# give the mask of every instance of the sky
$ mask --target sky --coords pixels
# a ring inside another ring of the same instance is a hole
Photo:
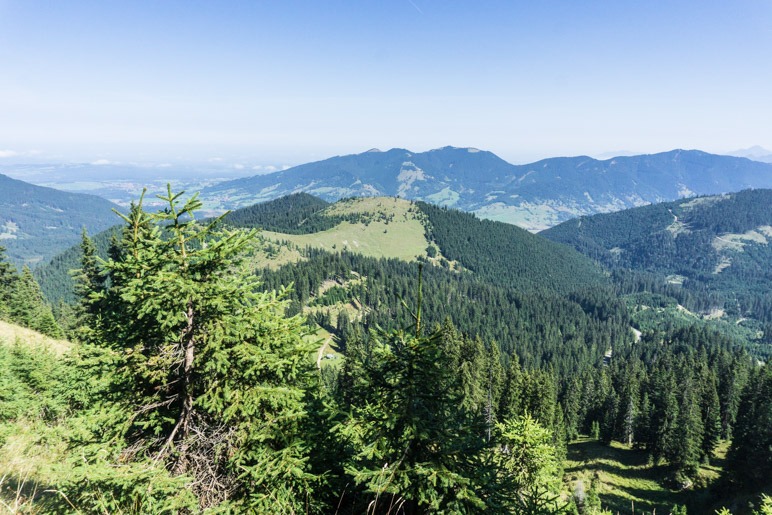
[[[299,164],[336,155],[396,147],[422,151],[447,145],[487,149],[516,164],[554,156],[661,152],[675,148],[695,148],[718,153],[757,145],[772,147],[772,0],[530,1],[379,0],[253,1],[98,0],[82,1],[0,0],[0,161],[35,159],[89,162],[137,162],[210,161]]]

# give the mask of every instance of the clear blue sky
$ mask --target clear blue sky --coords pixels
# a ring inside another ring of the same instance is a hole
[[[527,2],[398,0],[386,1],[220,1],[112,0],[74,1],[0,0],[0,159],[19,159],[32,151],[66,160],[159,160],[223,158],[295,163],[374,148],[406,147],[417,151],[448,145],[486,148],[515,163],[556,155],[595,154],[614,151],[655,152],[678,148],[698,148],[716,153],[759,144],[772,149],[772,1],[566,1],[532,0]]]

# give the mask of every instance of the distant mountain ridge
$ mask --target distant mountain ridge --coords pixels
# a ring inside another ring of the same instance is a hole
[[[772,163],[772,151],[766,149],[758,145],[744,149],[740,149],[735,151],[726,153],[726,155],[740,157],[744,157],[753,160],[768,163]]]
[[[330,201],[353,196],[395,196],[437,204],[475,213],[484,218],[512,223],[533,231],[547,228],[574,217],[614,211],[691,196],[739,191],[743,189],[772,187],[772,165],[736,157],[715,155],[695,150],[675,150],[658,154],[618,157],[601,161],[585,156],[552,158],[525,165],[512,165],[490,152],[471,148],[445,147],[420,153],[398,148],[383,152],[374,149],[364,153],[335,157],[294,167],[280,172],[223,182],[204,189],[202,195],[210,203],[224,207],[240,207],[298,192],[306,192]]]
[[[117,223],[119,219],[112,210],[118,206],[100,197],[86,194],[63,192],[55,189],[34,185],[0,174],[0,245],[5,246],[10,260],[19,266],[25,264],[32,265],[46,260],[77,242],[83,227],[91,234],[102,231]]]
[[[657,276],[665,281],[711,300],[703,309],[720,308],[739,317],[749,317],[772,324],[772,189],[758,189],[723,195],[699,197],[637,208],[609,214],[601,214],[569,221],[540,233],[543,237],[571,246],[610,269],[626,269]]]

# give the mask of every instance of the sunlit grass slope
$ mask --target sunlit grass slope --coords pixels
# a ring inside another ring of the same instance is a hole
[[[311,247],[333,252],[346,250],[371,257],[395,258],[410,261],[426,254],[426,249],[429,244],[425,236],[425,229],[421,219],[420,211],[410,202],[394,198],[373,197],[340,202],[324,210],[320,216],[339,217],[359,215],[360,219],[356,222],[344,221],[329,229],[309,234],[287,234],[269,231],[262,232],[262,236],[267,240],[277,242],[288,242],[298,248]]]
[[[634,513],[638,514],[669,513],[675,504],[686,505],[699,501],[700,496],[711,483],[719,479],[721,469],[728,446],[728,442],[724,442],[719,447],[711,464],[702,464],[696,484],[690,488],[679,491],[668,489],[664,484],[669,474],[668,468],[663,465],[654,465],[648,462],[645,453],[630,448],[618,442],[606,445],[589,438],[581,438],[568,446],[568,455],[565,464],[564,486],[567,494],[573,494],[578,488],[588,492],[594,479],[603,508],[617,513]]]
[[[32,347],[40,347],[48,350],[56,355],[60,356],[70,349],[72,344],[65,340],[57,340],[49,337],[30,329],[26,328],[0,320],[0,345],[10,345],[16,343]]]

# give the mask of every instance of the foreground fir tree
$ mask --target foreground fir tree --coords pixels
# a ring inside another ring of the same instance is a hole
[[[485,506],[481,498],[475,493],[472,463],[484,447],[484,426],[468,412],[448,356],[444,354],[441,343],[442,331],[438,330],[426,336],[421,331],[420,278],[419,300],[413,329],[372,333],[369,351],[349,355],[353,371],[351,416],[341,429],[341,435],[353,445],[354,453],[345,470],[364,492],[361,508],[373,513],[387,513],[466,512],[475,508],[482,510]]]
[[[181,205],[180,195],[168,191],[165,210],[151,215],[143,210],[142,199],[126,217],[122,240],[111,250],[111,259],[104,264],[106,282],[93,281],[86,310],[96,323],[95,339],[120,354],[121,402],[129,416],[124,425],[125,460],[149,460],[164,464],[175,475],[188,475],[202,507],[217,505],[240,511],[310,512],[316,478],[308,472],[308,444],[303,440],[301,428],[307,423],[307,396],[313,381],[312,343],[307,342],[300,317],[285,318],[286,303],[274,292],[258,294],[256,278],[238,267],[256,232],[219,229],[219,219],[204,225],[195,220],[194,211],[202,205],[195,196]]]
[[[558,497],[561,473],[558,452],[552,440],[554,434],[529,416],[512,418],[491,426],[490,407],[493,403],[494,388],[484,383],[503,373],[486,361],[486,350],[482,342],[457,333],[449,322],[426,335],[421,332],[421,280],[419,275],[417,312],[413,315],[415,326],[402,330],[373,332],[367,345],[351,340],[342,379],[349,414],[337,429],[351,450],[345,469],[355,485],[353,493],[338,504],[353,513],[415,514],[422,513],[473,513],[560,514],[566,512]],[[481,357],[479,371],[467,366],[476,356]],[[498,355],[492,351],[490,359],[498,361]],[[463,351],[472,353],[465,361]]]

